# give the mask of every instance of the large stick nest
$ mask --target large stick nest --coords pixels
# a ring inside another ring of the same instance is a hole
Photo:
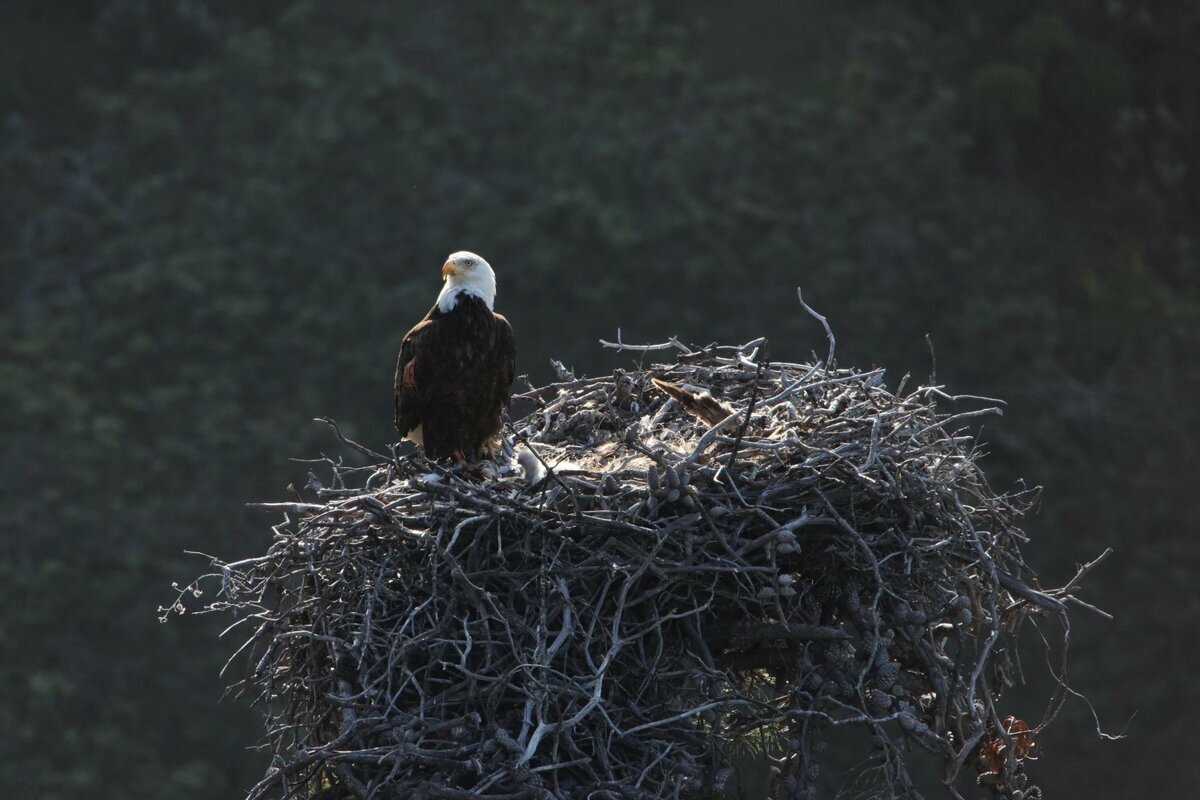
[[[418,456],[379,456],[375,466],[355,467],[325,458],[333,477],[309,483],[316,500],[259,505],[286,513],[266,554],[231,564],[215,559],[218,599],[206,608],[237,613],[246,673],[238,686],[263,702],[273,764],[249,797],[313,796],[365,798],[683,798],[719,796],[733,772],[730,753],[738,743],[757,741],[770,764],[775,798],[810,798],[829,785],[819,770],[832,728],[853,726],[874,740],[875,795],[916,795],[909,762],[915,746],[943,760],[945,785],[955,797],[971,775],[987,794],[1037,798],[1023,770],[1037,731],[1057,713],[1066,684],[1049,699],[1045,718],[1030,729],[1001,710],[1001,691],[1019,677],[1015,640],[1023,622],[1037,617],[1060,622],[1053,664],[1066,657],[1067,605],[1079,578],[1057,591],[1036,590],[1019,548],[1027,540],[1016,523],[1033,498],[990,490],[964,426],[984,412],[980,398],[951,398],[937,387],[886,390],[883,372],[766,361],[760,343],[695,350],[671,342],[675,363],[560,382],[522,395],[538,407],[512,426],[510,439],[534,450],[551,469],[534,484],[521,475],[467,480]]]

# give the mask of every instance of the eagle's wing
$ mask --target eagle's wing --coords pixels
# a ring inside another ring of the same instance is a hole
[[[495,392],[496,400],[502,408],[506,409],[510,406],[511,388],[515,376],[516,350],[515,338],[511,326],[506,317],[498,313],[494,315],[497,320],[495,350],[498,356],[497,361]]]
[[[436,325],[436,320],[426,318],[413,327],[403,339],[397,362],[395,377],[395,426],[402,435],[406,435],[420,424],[424,405],[425,388],[421,379],[428,377],[428,368],[421,356],[421,343]],[[406,381],[406,371],[410,379]]]

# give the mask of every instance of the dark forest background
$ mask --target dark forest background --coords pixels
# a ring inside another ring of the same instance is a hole
[[[271,520],[242,509],[245,501],[279,498],[307,469],[287,459],[340,450],[314,415],[335,416],[351,436],[380,448],[391,440],[391,373],[401,336],[432,302],[445,254],[464,247],[485,255],[500,274],[499,308],[515,322],[522,371],[545,381],[551,356],[593,374],[626,362],[600,351],[597,337],[742,341],[764,333],[781,359],[824,350],[823,333],[796,305],[795,286],[834,323],[842,362],[928,377],[934,341],[937,380],[957,391],[1006,397],[1009,412],[984,430],[989,474],[1000,488],[1020,479],[1046,487],[1028,554],[1051,586],[1109,545],[1118,552],[1090,581],[1088,598],[1116,614],[1114,623],[1076,613],[1073,682],[1122,741],[1101,741],[1088,705],[1075,700],[1041,741],[1043,757],[1030,771],[1051,798],[1192,797],[1200,691],[1200,616],[1196,430],[1200,415],[1200,9],[1192,0],[796,2],[311,2],[307,0],[4,0],[0,15],[0,787],[17,800],[236,798],[264,769],[255,711],[221,698],[222,620],[200,617],[159,625],[157,607],[204,565],[185,548],[235,557],[264,547]]]

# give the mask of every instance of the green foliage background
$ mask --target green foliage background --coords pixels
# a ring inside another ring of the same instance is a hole
[[[1150,780],[1162,796],[1186,796],[1200,660],[1196,481],[1200,324],[1196,246],[1200,229],[1200,14],[1190,2],[770,3],[551,2],[333,3],[255,0],[13,0],[0,9],[0,528],[0,784],[12,798],[236,798],[264,767],[253,711],[218,700],[227,645],[215,641],[219,619],[157,624],[156,609],[201,564],[184,549],[235,556],[264,546],[268,521],[242,511],[244,501],[275,497],[305,469],[286,460],[336,448],[311,416],[335,416],[352,436],[379,446],[390,440],[390,372],[401,335],[432,301],[443,255],[461,247],[484,253],[500,273],[500,307],[515,321],[523,371],[544,380],[550,356],[592,372],[612,368],[596,338],[738,340],[768,334],[773,354],[798,358],[825,345],[796,304],[795,285],[834,322],[843,361],[929,374],[928,332],[936,345],[938,379],[958,390],[1009,398],[1009,415],[984,432],[997,485],[1021,478],[1047,486],[1031,553],[1051,584],[1110,544],[1119,555],[1097,575],[1089,597],[1118,614],[1114,624],[1079,616],[1075,637],[1076,680],[1111,729],[1138,711],[1123,742],[1100,742],[1088,706],[1077,702],[1044,738],[1039,778],[1052,797],[1135,797]]]

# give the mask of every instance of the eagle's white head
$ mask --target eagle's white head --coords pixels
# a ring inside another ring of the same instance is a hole
[[[455,305],[460,294],[471,294],[483,300],[489,309],[494,309],[494,302],[496,291],[496,281],[495,274],[488,262],[478,255],[467,251],[459,251],[450,255],[442,267],[441,273],[445,281],[437,300],[438,307],[444,313],[449,312]]]

